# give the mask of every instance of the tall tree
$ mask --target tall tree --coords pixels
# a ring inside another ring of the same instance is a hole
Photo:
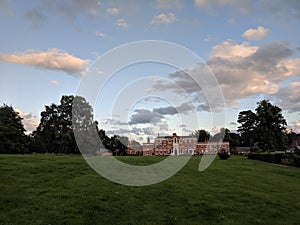
[[[11,154],[20,153],[26,153],[27,151],[28,138],[25,134],[25,130],[23,125],[22,123],[22,119],[14,109],[10,106],[4,104],[0,108],[0,153],[7,153]]]
[[[193,137],[194,136],[196,137],[198,142],[204,142],[209,140],[211,136],[209,132],[203,129],[199,129],[201,130],[197,130],[193,133]]]
[[[282,114],[282,110],[277,106],[273,105],[267,100],[263,100],[257,103],[258,105],[256,109],[257,121],[257,139],[262,145],[261,147],[265,150],[276,150],[274,149],[282,150],[284,147],[287,141],[285,129],[287,124],[285,119]]]
[[[89,137],[88,132],[92,125],[97,126],[93,120],[92,108],[86,101],[83,97],[69,95],[71,96],[62,96],[59,106],[53,103],[49,106],[45,106],[45,110],[41,114],[41,118],[40,123],[35,132],[33,132],[33,142],[30,146],[35,149],[31,151],[54,153],[59,153],[70,154],[79,153],[78,147],[77,147],[73,131],[73,129],[80,134],[85,134],[84,137]],[[85,138],[82,142],[88,141]],[[76,109],[72,109],[74,105]],[[75,112],[73,117],[72,118],[73,112]]]
[[[256,114],[250,110],[241,112],[240,111],[238,118],[238,122],[242,125],[237,129],[241,134],[244,145],[253,146],[254,143],[258,143],[259,147],[265,150],[283,150],[287,142],[287,137],[285,132],[287,123],[282,114],[282,110],[277,106],[273,105],[267,100],[263,100],[257,103]]]
[[[242,125],[238,127],[238,132],[240,132],[242,139],[242,145],[244,146],[248,146],[252,147],[254,142],[256,133],[256,129],[257,117],[255,113],[250,110],[246,110],[248,111],[243,111],[239,113],[238,118],[238,123],[240,123]]]
[[[76,96],[73,101],[72,118],[72,123],[73,129],[76,139],[77,144],[79,147],[82,154],[88,154],[88,155],[96,153],[102,146],[99,137],[98,122],[94,121],[92,108],[88,102],[82,97]]]

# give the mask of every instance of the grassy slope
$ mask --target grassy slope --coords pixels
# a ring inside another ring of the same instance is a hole
[[[201,173],[197,170],[200,159],[195,157],[176,175],[162,183],[145,187],[129,187],[113,183],[101,177],[90,168],[80,156],[24,155],[0,155],[0,224],[125,224],[243,224],[300,224],[300,169],[286,168],[275,165],[258,162],[239,157],[233,157],[226,161],[216,160],[206,171]],[[161,159],[153,157],[128,157],[121,160],[139,164],[147,164]]]

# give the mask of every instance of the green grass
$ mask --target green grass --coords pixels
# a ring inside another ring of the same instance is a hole
[[[300,169],[294,168],[287,168],[276,165],[254,161],[241,157],[232,157],[228,160],[222,161],[217,159],[205,172],[198,172],[200,157],[193,157],[185,167],[177,174],[164,182],[155,185],[144,187],[130,187],[113,183],[100,176],[89,167],[81,156],[31,155],[0,155],[0,224],[6,225],[13,224],[83,224],[87,225],[98,224],[136,224],[140,225],[147,224],[151,225],[160,224],[170,225],[175,224],[264,224],[277,225],[300,224]],[[123,157],[122,160],[138,165],[153,163],[162,159],[161,157]]]

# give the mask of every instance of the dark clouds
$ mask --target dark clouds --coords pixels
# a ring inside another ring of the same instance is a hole
[[[171,106],[155,108],[151,111],[147,109],[136,109],[130,118],[129,124],[142,124],[153,123],[155,124],[162,121],[160,120],[167,115],[185,114],[193,110],[194,110],[194,106],[190,103],[182,103],[182,104],[176,107]]]

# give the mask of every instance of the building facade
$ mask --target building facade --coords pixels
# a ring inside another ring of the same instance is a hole
[[[128,152],[127,150],[128,155],[154,156],[183,155],[192,155],[213,154],[217,154],[221,149],[225,149],[228,153],[230,151],[229,142],[202,142],[198,143],[196,137],[190,136],[179,136],[175,133],[171,136],[159,136],[159,135],[155,138],[153,143],[151,143],[149,137],[147,143],[143,143],[141,150],[133,147],[135,146],[128,146]]]
[[[230,152],[230,147],[229,142],[199,142],[201,143],[197,143],[196,148],[195,155],[210,154],[217,154],[220,150],[224,149],[228,152]]]
[[[154,141],[154,146],[152,155],[193,155],[196,149],[197,139],[197,138],[190,136],[179,136],[175,133],[174,132],[172,136],[158,136]]]

